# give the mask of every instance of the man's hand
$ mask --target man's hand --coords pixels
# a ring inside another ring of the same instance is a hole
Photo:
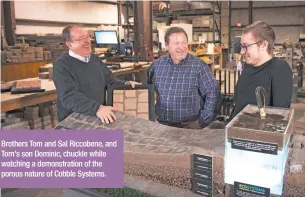
[[[116,117],[114,113],[112,112],[117,110],[114,107],[110,106],[106,106],[100,105],[99,109],[97,110],[96,115],[102,122],[108,124],[114,122],[116,119]]]
[[[125,85],[129,85],[133,88],[135,88],[135,85],[140,85],[142,84],[134,81],[128,81],[125,83]]]

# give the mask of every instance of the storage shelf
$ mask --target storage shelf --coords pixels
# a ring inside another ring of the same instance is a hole
[[[213,29],[212,28],[204,27],[193,27],[193,32],[213,32]]]
[[[287,5],[288,6],[284,5],[286,6],[271,6],[273,7],[269,6],[265,6],[255,7],[253,5],[252,9],[268,9],[272,8],[270,9],[279,8],[297,8],[304,7],[305,9],[305,5],[289,5],[291,6]],[[234,8],[234,7],[230,9],[232,10],[247,10],[250,8],[248,7],[238,7]]]
[[[34,23],[34,25],[51,26],[56,26],[61,25],[59,26],[64,26],[72,24],[81,24],[85,26],[93,26],[108,25],[115,26],[119,24],[115,24],[97,23],[82,23],[72,22],[56,21],[42,20],[30,19],[26,19],[16,18],[16,23],[19,25],[28,25],[32,26]]]
[[[185,17],[206,16],[211,16],[213,19],[213,28],[205,27],[193,27],[193,33],[204,32],[214,32],[218,34],[219,38],[221,38],[221,32],[220,27],[221,21],[221,17],[219,17],[219,22],[215,17],[221,14],[221,4],[217,1],[213,1],[212,8],[213,9],[194,9],[190,10],[172,11],[171,10],[167,12],[158,13],[154,12],[153,15],[153,19],[159,22],[165,20],[169,20],[169,18],[176,20],[179,20],[180,17]],[[221,43],[221,40],[214,40],[213,43]],[[158,31],[153,29],[153,33],[158,33]]]
[[[276,27],[301,27],[305,26],[304,24],[273,24],[275,25],[271,25],[269,26]],[[241,26],[232,26],[230,27],[236,29],[240,28],[244,28],[247,26],[245,25]]]
[[[193,32],[197,33],[200,32],[213,32],[213,29],[212,28],[204,27],[193,27]],[[158,33],[158,30],[157,29],[153,29],[153,33]]]
[[[155,15],[152,17],[157,18],[171,17],[188,16],[206,16],[213,15],[213,10],[190,10],[188,11],[171,12],[167,13],[156,13],[152,14]],[[215,14],[220,14],[220,12],[216,12],[215,10]]]

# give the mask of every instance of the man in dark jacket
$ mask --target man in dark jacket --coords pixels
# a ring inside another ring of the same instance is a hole
[[[241,54],[245,57],[246,63],[235,89],[234,100],[235,105],[231,115],[231,118],[235,117],[247,104],[257,104],[255,93],[255,89],[259,86],[265,87],[267,93],[266,106],[270,106],[286,108],[290,109],[293,85],[292,72],[290,67],[286,61],[273,57],[272,52],[275,39],[275,34],[272,28],[264,22],[258,21],[246,27],[242,32],[241,45]]]
[[[102,64],[100,60],[97,56],[91,54],[91,39],[86,29],[76,25],[71,25],[64,28],[62,34],[63,42],[69,49],[69,54],[58,57],[53,65],[53,78],[57,93],[57,99],[58,117],[59,121],[63,120],[73,112],[76,112],[99,117],[103,123],[110,123],[116,120],[116,118],[113,112],[114,108],[110,106],[104,106],[105,98],[105,90],[108,85],[117,84],[123,84],[130,85],[134,88],[137,83],[132,81],[121,81],[116,79],[112,76],[112,72],[108,69],[106,65]]]

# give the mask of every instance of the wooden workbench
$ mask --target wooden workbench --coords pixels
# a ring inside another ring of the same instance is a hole
[[[118,70],[113,70],[112,72],[114,76],[124,75],[125,74],[132,73],[136,73],[144,71],[148,69],[150,65],[149,63],[149,65],[145,65],[136,69],[130,68],[126,68]]]
[[[9,92],[5,93],[1,93],[1,112],[5,112],[25,107],[33,105],[51,101],[55,101],[57,96],[56,93],[56,89],[54,84],[52,80],[46,79],[41,79],[42,84],[42,88],[45,89],[45,92],[34,93],[22,94],[12,94]],[[128,68],[112,71],[114,76],[117,76],[130,73],[133,73],[145,71],[150,65],[145,65],[136,69],[130,68]],[[25,80],[29,80],[36,79],[38,78],[30,78],[26,79],[22,79]]]
[[[2,93],[1,94],[1,112],[5,112],[25,107],[50,101],[55,101],[56,99],[56,89],[54,84],[52,80],[45,79],[41,79],[41,85],[42,89],[45,89],[45,92],[34,93],[20,94],[11,94],[10,92]],[[30,78],[26,79],[23,80],[26,80],[39,79],[37,78]]]

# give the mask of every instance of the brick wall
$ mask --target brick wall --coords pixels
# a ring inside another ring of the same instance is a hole
[[[149,118],[149,113],[148,108],[149,110],[148,99],[148,90],[114,90],[113,101],[113,106],[117,108],[118,110],[137,117],[148,120]]]

